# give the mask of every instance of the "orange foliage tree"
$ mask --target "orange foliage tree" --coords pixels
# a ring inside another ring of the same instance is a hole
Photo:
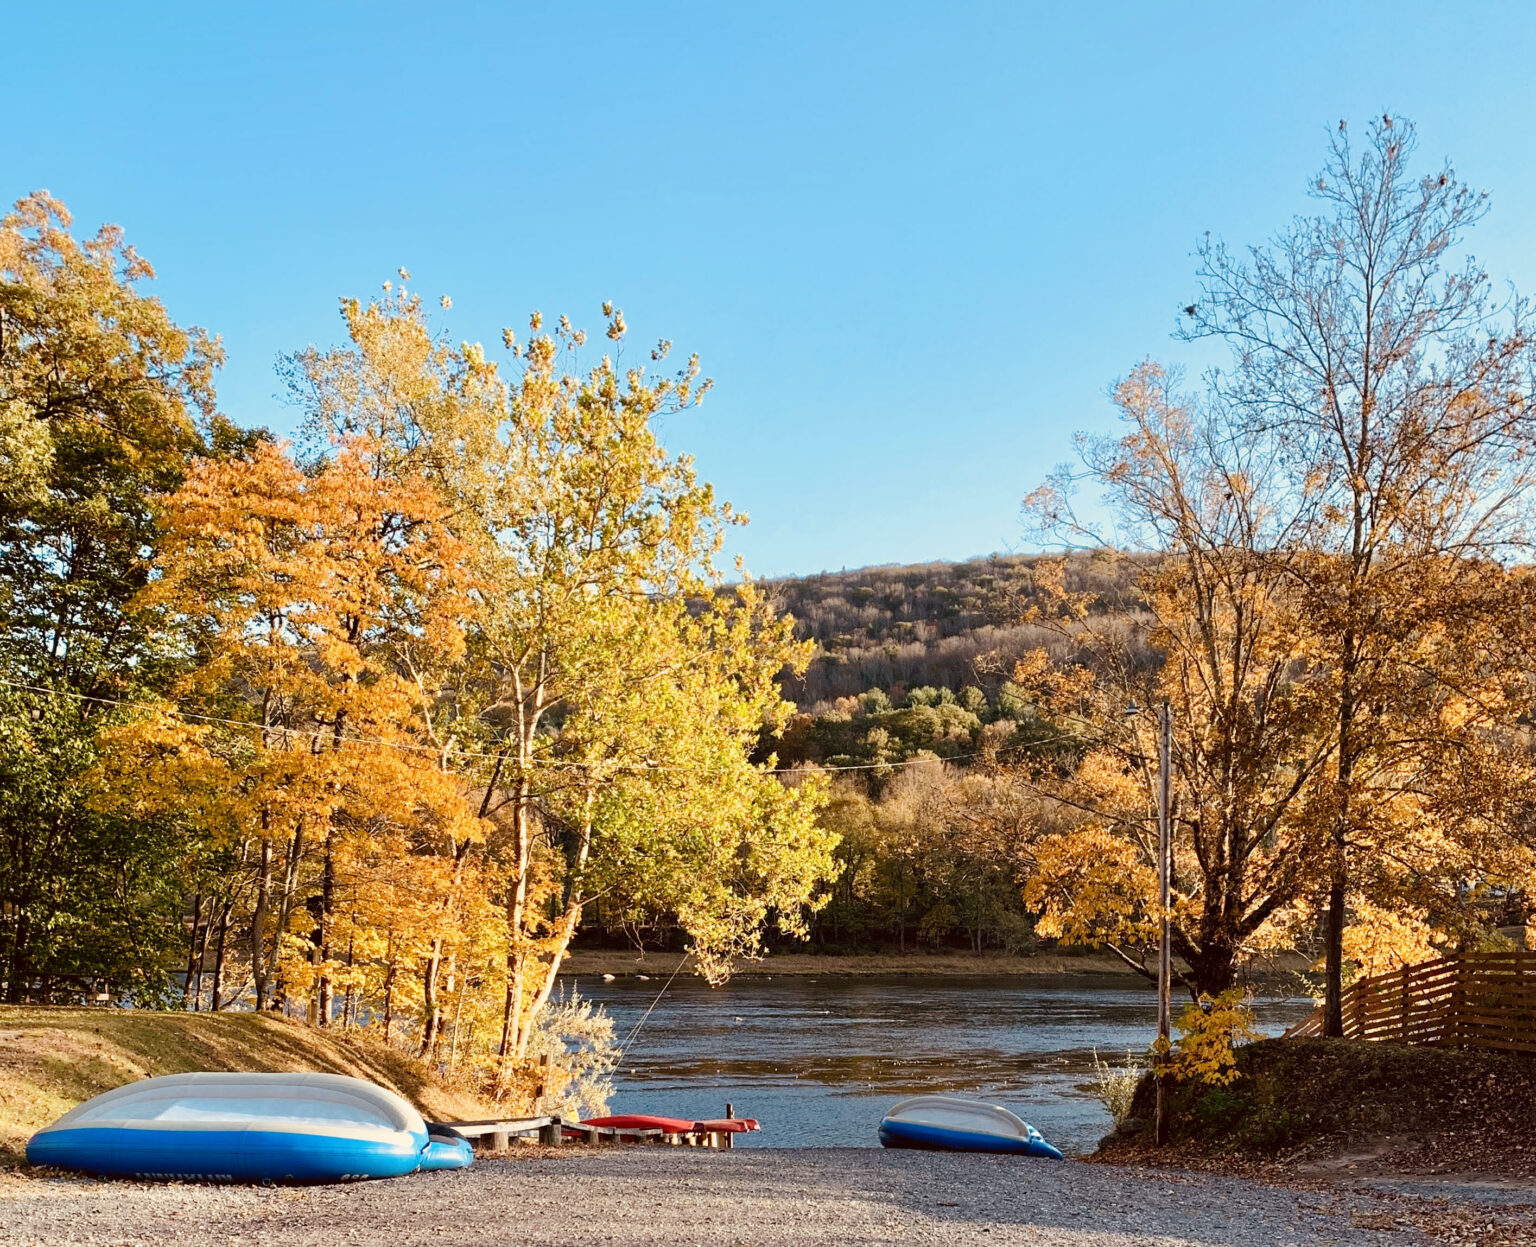
[[[107,791],[124,793],[139,809],[182,802],[187,792],[199,793],[210,823],[255,867],[249,957],[257,1008],[271,1004],[274,987],[311,994],[318,1021],[330,1021],[339,963],[337,915],[390,890],[414,891],[424,915],[454,905],[455,871],[443,873],[438,858],[456,862],[486,833],[453,768],[451,749],[434,738],[432,673],[462,653],[462,605],[469,582],[435,492],[419,483],[381,478],[369,447],[355,439],[309,473],[283,447],[264,441],[246,458],[199,463],[169,505],[159,571],[143,600],[181,648],[186,668],[161,716],[142,718],[115,733],[111,778]],[[300,896],[304,872],[312,864],[319,879],[313,897]]]

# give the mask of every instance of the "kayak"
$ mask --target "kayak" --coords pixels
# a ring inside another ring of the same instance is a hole
[[[399,1095],[360,1079],[332,1074],[198,1073],[151,1078],[112,1090],[82,1104],[33,1136],[26,1149],[29,1162],[110,1176],[215,1181],[323,1182],[400,1176],[422,1169],[462,1168],[473,1160],[468,1141],[441,1127],[429,1128],[414,1108]]]
[[[581,1125],[622,1129],[658,1129],[669,1134],[704,1133],[734,1133],[758,1131],[759,1125],[758,1120],[749,1118],[736,1118],[701,1120],[691,1120],[652,1115],[629,1114],[596,1118],[580,1122]]]
[[[1062,1160],[1064,1155],[1044,1139],[1036,1129],[1002,1107],[946,1096],[917,1096],[900,1102],[889,1110],[879,1125],[879,1138],[883,1147],[1015,1154]]]

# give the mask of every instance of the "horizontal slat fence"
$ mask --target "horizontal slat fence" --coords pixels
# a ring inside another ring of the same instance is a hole
[[[1536,950],[1460,954],[1356,981],[1345,991],[1342,1002],[1345,1037],[1357,1039],[1536,1053]],[[1287,1037],[1320,1036],[1323,1032],[1323,1011],[1319,1009],[1288,1032]]]

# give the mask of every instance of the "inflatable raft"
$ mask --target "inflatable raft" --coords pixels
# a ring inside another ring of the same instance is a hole
[[[469,1143],[450,1129],[428,1125],[401,1096],[360,1079],[330,1074],[200,1073],[153,1078],[115,1089],[82,1104],[32,1137],[26,1150],[29,1162],[112,1176],[217,1181],[324,1182],[399,1176],[421,1169],[461,1168],[473,1160]]]
[[[1017,1154],[1061,1160],[1063,1153],[1045,1141],[1039,1132],[1005,1108],[953,1097],[929,1095],[910,1098],[894,1105],[880,1122],[879,1137],[883,1147]]]

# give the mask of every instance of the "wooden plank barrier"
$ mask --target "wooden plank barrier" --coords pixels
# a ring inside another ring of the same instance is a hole
[[[505,1150],[513,1137],[537,1134],[539,1143],[557,1146],[562,1142],[561,1117],[555,1115],[513,1119],[493,1119],[444,1123],[470,1140],[476,1151],[485,1150],[498,1151]]]
[[[589,1145],[620,1144],[653,1144],[713,1148],[731,1148],[734,1135],[725,1131],[685,1131],[674,1133],[655,1128],[596,1126],[578,1122],[568,1124],[556,1115],[511,1119],[494,1119],[443,1123],[467,1138],[476,1151],[504,1151],[515,1137],[537,1135],[540,1144],[558,1146],[564,1141],[573,1141]]]
[[[1454,955],[1380,975],[1356,980],[1341,998],[1345,1038],[1517,1052],[1536,1053],[1536,949]],[[1323,1034],[1323,1012],[1321,1008],[1285,1033],[1287,1037],[1311,1037]]]

